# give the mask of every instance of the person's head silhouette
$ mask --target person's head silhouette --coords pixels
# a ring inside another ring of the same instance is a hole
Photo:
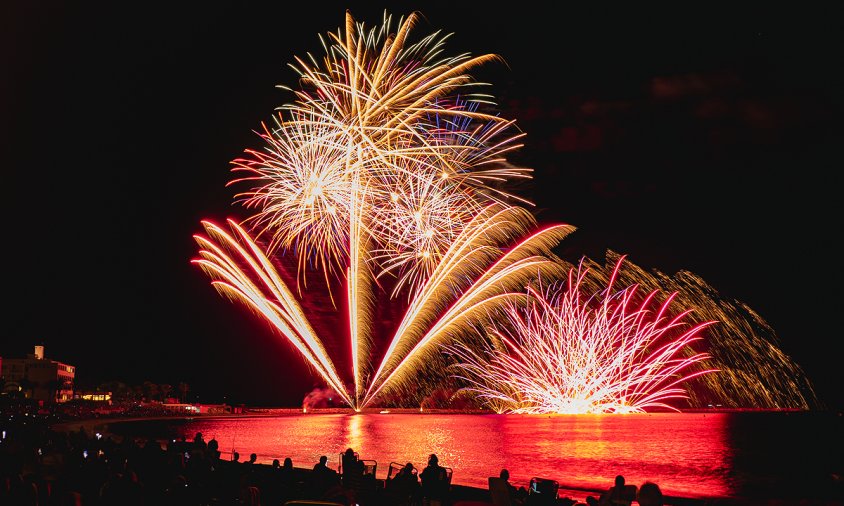
[[[499,476],[500,478],[505,480],[509,480],[509,471],[506,469],[502,469]]]
[[[434,466],[438,465],[438,458],[436,454],[430,454],[428,461],[428,464],[432,466]]]
[[[320,465],[326,465],[328,459],[326,455],[325,457],[324,455],[320,457],[319,461]]]
[[[619,488],[624,487],[625,483],[625,478],[621,475],[617,475],[615,479],[615,486]]]
[[[663,496],[659,486],[649,481],[642,484],[638,491],[637,498],[637,502],[642,506],[663,506]]]

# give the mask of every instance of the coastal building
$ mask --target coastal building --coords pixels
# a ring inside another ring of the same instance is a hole
[[[27,398],[45,403],[64,402],[72,399],[76,367],[44,357],[44,346],[38,345],[34,347],[34,353],[20,359],[6,358],[0,362],[0,375],[4,380],[4,391],[19,391]]]

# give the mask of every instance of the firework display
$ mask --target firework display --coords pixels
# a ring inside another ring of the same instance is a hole
[[[204,221],[205,234],[194,236],[201,250],[194,262],[211,277],[218,292],[243,304],[269,322],[297,350],[324,382],[355,410],[371,405],[379,398],[411,389],[419,371],[448,348],[471,392],[500,413],[623,413],[670,407],[667,400],[691,397],[683,385],[692,380],[715,375],[707,354],[693,351],[708,321],[686,326],[688,311],[671,296],[657,305],[655,288],[645,296],[634,284],[612,293],[612,280],[592,297],[583,297],[586,270],[572,270],[551,252],[574,228],[565,224],[539,227],[523,199],[506,191],[508,181],[531,178],[531,170],[506,163],[507,154],[521,145],[514,124],[492,112],[492,100],[468,72],[497,56],[443,55],[447,36],[438,32],[411,40],[418,16],[414,14],[395,22],[386,14],[380,26],[366,27],[347,14],[344,28],[321,38],[325,56],[294,59],[300,87],[287,89],[296,97],[259,133],[265,145],[234,161],[235,185],[249,185],[235,197],[252,215],[240,223],[230,220],[226,226]],[[338,368],[302,306],[308,273],[321,272],[323,284],[348,321],[350,372]],[[380,293],[405,309],[385,343],[373,338],[375,307]],[[274,259],[276,255],[296,258],[296,279],[286,284]],[[551,281],[547,288],[536,288],[538,280],[565,279],[565,289]],[[477,329],[489,329],[486,338],[477,340]],[[344,297],[335,297],[336,286],[343,286]]]
[[[689,404],[693,406],[720,406],[732,408],[750,407],[768,409],[813,409],[821,406],[812,386],[802,369],[779,347],[776,333],[759,314],[742,302],[723,296],[698,275],[687,271],[680,271],[671,276],[657,270],[646,271],[627,259],[617,270],[616,267],[623,255],[608,250],[605,263],[586,259],[591,274],[587,280],[590,290],[596,290],[613,275],[619,286],[638,285],[643,290],[657,290],[677,294],[668,302],[670,311],[676,313],[688,308],[694,308],[687,318],[692,323],[716,322],[707,327],[702,345],[709,355],[707,361],[693,365],[691,369],[716,368],[719,373],[697,376],[688,383]],[[683,352],[689,355],[695,353],[688,349]]]
[[[687,373],[693,365],[709,357],[701,352],[685,357],[682,350],[701,338],[700,333],[709,323],[690,325],[685,322],[687,311],[672,316],[668,310],[672,297],[658,305],[656,291],[639,298],[636,285],[614,292],[611,280],[606,288],[590,296],[580,293],[587,269],[571,269],[565,286],[527,289],[527,303],[520,305],[511,304],[507,309],[507,317],[493,324],[489,330],[490,342],[480,351],[457,343],[448,349],[461,360],[456,366],[462,376],[472,386],[466,387],[497,412],[540,414],[622,413],[643,412],[650,408],[674,409],[666,400],[687,397],[686,390],[678,385],[694,377],[712,372],[705,369]]]

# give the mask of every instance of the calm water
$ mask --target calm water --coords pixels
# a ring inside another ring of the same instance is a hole
[[[296,467],[311,467],[324,453],[336,470],[339,452],[351,446],[364,458],[378,461],[378,478],[384,478],[390,462],[412,462],[421,469],[430,453],[437,453],[441,464],[454,469],[453,483],[487,488],[487,477],[496,475],[503,466],[510,470],[512,483],[525,484],[534,476],[556,479],[565,488],[605,489],[619,473],[634,485],[650,480],[659,484],[665,494],[688,497],[812,497],[841,493],[841,484],[832,478],[844,472],[844,418],[834,413],[739,413],[663,414],[610,416],[568,416],[417,414],[305,414],[264,418],[200,419],[112,424],[113,432],[148,437],[171,438],[203,432],[205,439],[216,438],[222,451],[237,450],[244,459],[252,452],[258,453],[260,463],[291,456]]]

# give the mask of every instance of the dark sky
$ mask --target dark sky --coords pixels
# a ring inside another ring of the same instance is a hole
[[[382,8],[325,2],[254,4],[112,2],[73,6],[68,3],[4,2],[0,10],[0,162],[2,166],[4,299],[0,331],[0,356],[20,356],[44,342],[48,356],[77,365],[80,384],[116,379],[191,384],[201,400],[227,399],[269,405],[297,405],[316,382],[298,357],[245,310],[218,297],[203,274],[190,264],[200,219],[244,215],[231,201],[229,161],[260,144],[253,131],[291,96],[274,85],[296,83],[288,64],[297,55],[319,51],[317,35],[341,26],[346,6],[362,21],[380,22]],[[514,161],[536,169],[534,185],[526,189],[542,222],[565,221],[580,228],[562,247],[566,256],[600,256],[607,247],[626,254],[644,268],[693,270],[726,295],[745,302],[766,318],[782,339],[782,348],[804,367],[827,405],[843,407],[841,357],[830,350],[841,345],[841,262],[836,244],[841,231],[843,31],[838,16],[822,10],[796,12],[719,10],[710,5],[651,11],[556,8],[516,1],[505,11],[472,1],[391,5],[396,15],[419,9],[425,17],[417,32],[454,31],[448,52],[497,53],[508,63],[489,65],[479,76],[491,82],[504,116],[516,118],[528,137]]]

